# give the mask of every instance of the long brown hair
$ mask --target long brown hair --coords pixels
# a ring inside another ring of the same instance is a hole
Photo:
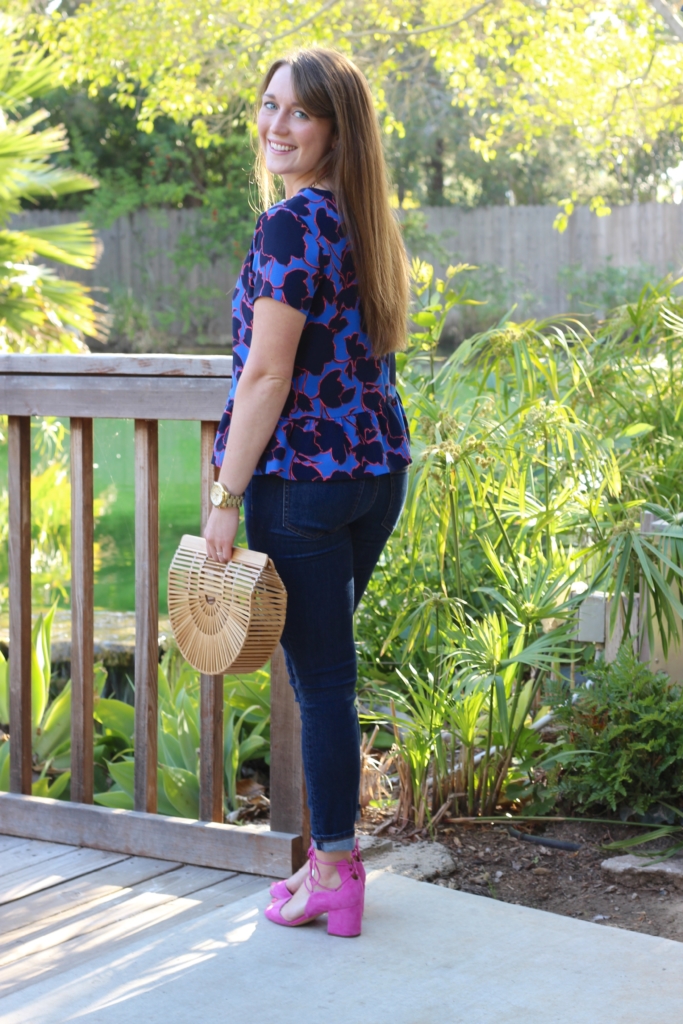
[[[332,119],[337,143],[317,170],[317,178],[329,182],[335,194],[340,214],[352,248],[364,325],[371,342],[373,355],[381,357],[405,347],[409,286],[408,262],[398,223],[389,203],[389,186],[378,121],[367,80],[357,67],[341,53],[323,48],[302,49],[291,56],[275,61],[266,74],[258,94],[259,106],[275,72],[284,64],[291,67],[293,89],[299,103],[313,117]],[[273,180],[265,165],[265,159],[259,145],[256,161],[256,172],[263,205],[266,209],[274,200]]]

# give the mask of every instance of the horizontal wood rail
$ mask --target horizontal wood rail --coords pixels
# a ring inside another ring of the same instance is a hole
[[[200,822],[157,815],[158,517],[158,419],[201,421],[202,494],[198,498],[203,528],[208,512],[208,489],[213,476],[211,446],[231,382],[232,360],[226,357],[87,355],[0,355],[0,415],[8,415],[10,614],[10,794],[0,794],[0,832],[221,868],[285,877],[303,862],[308,841],[308,821],[301,765],[299,717],[281,651],[273,659],[271,694],[271,828],[223,825],[223,676],[201,676]],[[135,747],[135,812],[93,806],[93,418],[135,419],[136,555]],[[31,797],[31,565],[30,522],[30,416],[70,417],[72,501],[72,781],[71,802]]]

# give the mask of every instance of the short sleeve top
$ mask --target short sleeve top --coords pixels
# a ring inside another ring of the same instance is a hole
[[[231,390],[214,445],[214,464],[222,465],[236,388],[249,354],[255,300],[266,296],[307,314],[296,356],[291,389],[273,435],[256,467],[255,474],[273,474],[300,481],[351,479],[400,471],[411,463],[407,420],[391,374],[389,358],[374,359],[362,319],[354,263],[332,192],[309,187],[277,204],[259,217],[249,252],[245,260],[233,296],[233,376]]]

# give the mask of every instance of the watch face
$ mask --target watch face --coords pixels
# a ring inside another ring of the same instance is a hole
[[[223,498],[223,489],[220,483],[216,481],[212,485],[210,491],[210,500],[214,506],[219,507]]]

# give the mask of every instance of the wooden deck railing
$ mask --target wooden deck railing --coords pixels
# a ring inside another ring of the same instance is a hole
[[[280,649],[271,665],[271,828],[223,825],[223,676],[201,676],[200,822],[157,816],[158,526],[158,422],[161,418],[201,421],[201,527],[208,516],[212,442],[230,385],[232,362],[228,357],[4,355],[0,357],[0,414],[8,415],[9,562],[10,625],[10,793],[0,794],[0,832],[223,868],[285,877],[304,860],[308,829],[300,750],[300,722]],[[135,811],[125,811],[93,806],[93,420],[98,417],[135,419],[135,543],[136,601],[135,687]],[[56,416],[70,419],[72,504],[72,643],[71,802],[32,797],[31,718],[31,595],[30,416]]]

